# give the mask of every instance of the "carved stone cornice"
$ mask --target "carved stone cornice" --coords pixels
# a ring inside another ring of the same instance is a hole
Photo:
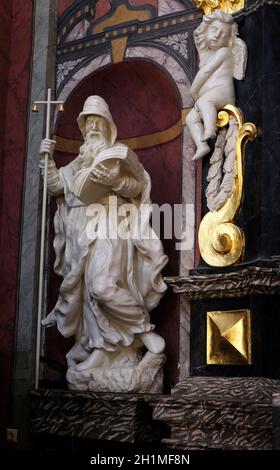
[[[187,299],[192,300],[211,298],[221,298],[242,297],[250,295],[273,295],[280,294],[280,269],[271,267],[255,267],[251,266],[239,270],[228,272],[208,274],[194,274],[187,276],[180,276],[166,277],[165,282],[172,287],[174,293],[183,294]]]

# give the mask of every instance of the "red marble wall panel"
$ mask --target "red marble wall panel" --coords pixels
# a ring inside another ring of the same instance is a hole
[[[0,116],[0,136],[1,162],[3,158],[4,139],[5,131],[6,102],[8,89],[9,62],[10,44],[10,37],[12,18],[12,2],[9,0],[2,0],[0,8],[0,110],[1,108]],[[3,171],[0,171],[0,194],[1,190],[3,181]],[[0,199],[0,226],[1,228],[2,205],[2,196]]]
[[[95,20],[102,17],[103,16],[109,12],[111,8],[111,5],[109,0],[99,0],[96,5],[95,8]],[[58,13],[59,16],[63,14],[66,10],[74,4],[76,0],[59,0],[57,9]]]
[[[99,94],[107,101],[118,129],[118,139],[124,139],[169,129],[181,118],[181,103],[174,84],[161,68],[149,62],[141,60],[134,60],[112,65],[101,70],[94,74],[83,83],[72,94],[70,98],[65,104],[65,112],[60,117],[55,133],[62,137],[70,139],[82,139],[81,135],[76,122],[77,114],[81,111],[85,99],[92,94]],[[167,143],[136,152],[139,158],[151,176],[152,184],[152,201],[160,205],[164,203],[181,203],[181,195],[182,137],[181,135]],[[167,376],[169,381],[176,382],[179,344],[179,314],[177,300],[171,295],[164,298],[160,305],[152,314],[152,321],[158,325],[158,330],[165,337],[167,344]],[[70,342],[65,342],[54,329],[47,329],[46,355],[65,366],[64,356]],[[164,274],[178,274],[179,254],[175,249],[174,240],[163,240],[164,248],[169,257],[169,262]],[[53,275],[53,252],[51,248],[50,273],[49,311],[53,307],[56,301],[60,281]],[[64,165],[75,156],[57,152],[55,158],[58,166]],[[61,345],[59,351],[57,344]]]
[[[109,12],[111,8],[111,5],[109,0],[98,0],[95,7],[96,11],[94,20],[96,20],[100,18]],[[59,16],[63,14],[66,10],[74,4],[76,0],[59,0],[57,9],[58,13]],[[133,6],[141,6],[150,5],[156,7],[157,7],[158,3],[158,0],[130,0],[130,4]]]
[[[80,131],[76,122],[78,112],[82,110],[84,101],[89,95],[96,94],[101,96],[107,101],[118,128],[118,139],[124,139],[168,129],[180,119],[181,111],[180,97],[170,79],[160,67],[143,60],[130,60],[106,67],[81,84],[78,89],[73,92],[70,99],[65,104],[65,112],[59,116],[59,121],[55,133],[62,137],[74,139],[82,139]]]
[[[94,20],[101,18],[109,12],[111,8],[111,5],[109,0],[103,0],[101,1],[99,0],[96,5],[96,8]]]
[[[57,9],[58,15],[62,15],[68,8],[74,4],[76,0],[59,0],[58,3]]]
[[[33,12],[32,8],[33,0],[18,0],[12,3],[12,11],[6,8],[5,2],[1,1],[0,11],[5,14],[11,25],[6,25],[6,34],[10,36],[10,49],[8,57],[9,67],[8,81],[5,95],[7,101],[1,104],[2,109],[6,107],[5,124],[5,136],[0,168],[3,178],[3,182],[1,195],[2,203],[1,244],[0,248],[1,258],[0,283],[1,312],[0,319],[0,369],[1,373],[0,388],[0,421],[5,424],[8,420],[10,391],[13,357],[17,300],[17,289],[19,246],[21,225],[21,208],[24,173],[24,165],[26,148],[29,82],[31,61]],[[9,44],[9,37],[5,37],[6,44]],[[8,72],[6,68],[6,78]]]

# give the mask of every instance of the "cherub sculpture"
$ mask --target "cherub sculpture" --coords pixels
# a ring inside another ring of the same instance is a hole
[[[197,160],[205,156],[210,151],[207,140],[216,136],[216,123],[218,111],[228,104],[235,105],[235,95],[233,78],[240,80],[244,78],[247,59],[247,48],[245,43],[238,37],[238,27],[231,15],[219,10],[204,16],[202,22],[194,32],[194,39],[199,55],[200,64],[198,72],[191,86],[191,93],[195,103],[194,107],[188,115],[186,121],[196,146],[196,152],[193,159]]]

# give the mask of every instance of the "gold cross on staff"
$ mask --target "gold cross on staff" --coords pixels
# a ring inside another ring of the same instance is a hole
[[[41,228],[40,253],[39,276],[38,299],[37,333],[36,346],[35,371],[35,389],[38,389],[39,385],[40,356],[41,348],[41,326],[42,316],[43,294],[44,268],[45,246],[46,211],[47,197],[47,184],[48,162],[49,153],[45,153],[44,158],[44,166],[43,189],[42,207]],[[55,101],[51,99],[52,91],[49,87],[47,93],[47,100],[43,101],[34,101],[32,107],[32,112],[38,112],[38,105],[46,105],[46,127],[45,138],[50,139],[50,130],[51,108],[52,105],[59,105],[59,110],[60,112],[64,111],[63,105],[63,101]]]

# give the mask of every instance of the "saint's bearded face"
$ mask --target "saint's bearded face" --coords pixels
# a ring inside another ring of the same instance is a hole
[[[97,153],[103,149],[109,146],[109,126],[107,122],[103,117],[96,115],[90,115],[86,118],[85,127],[85,143],[81,146],[78,161],[78,169],[85,168],[91,166]]]
[[[94,145],[99,145],[100,142],[108,142],[108,137],[109,131],[107,122],[103,117],[96,115],[89,115],[86,119],[85,127],[86,137],[86,141],[91,143],[91,145],[96,146]]]

